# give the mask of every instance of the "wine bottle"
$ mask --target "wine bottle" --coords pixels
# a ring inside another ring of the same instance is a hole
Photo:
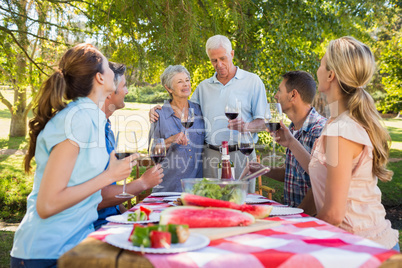
[[[221,179],[224,180],[234,180],[234,176],[232,174],[232,170],[233,164],[230,160],[230,157],[228,147],[228,143],[227,141],[223,141],[222,144],[222,156],[220,166],[222,171],[221,172]]]

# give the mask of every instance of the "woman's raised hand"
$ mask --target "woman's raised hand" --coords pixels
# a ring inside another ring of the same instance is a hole
[[[141,176],[139,180],[141,180],[143,185],[145,189],[144,190],[152,188],[159,184],[163,182],[162,177],[164,176],[163,171],[161,164],[158,164],[145,171],[143,175]]]
[[[122,180],[126,178],[131,174],[132,168],[132,167],[136,165],[137,163],[136,159],[140,156],[137,152],[121,160],[118,160],[115,155],[115,151],[112,151],[110,155],[109,165],[107,169],[108,172],[110,172],[111,180],[113,180],[113,182]]]
[[[187,145],[188,143],[188,139],[185,134],[184,132],[180,132],[176,134],[169,137],[170,138],[165,139],[165,144],[168,149],[173,143],[176,143],[180,145]]]

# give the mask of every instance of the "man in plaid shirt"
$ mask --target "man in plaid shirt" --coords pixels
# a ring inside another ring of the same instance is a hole
[[[283,79],[274,98],[281,104],[283,111],[292,122],[289,127],[290,131],[301,144],[311,153],[315,140],[319,137],[327,119],[318,114],[315,109],[311,106],[316,93],[316,84],[313,77],[309,73],[302,71],[292,71],[284,74]],[[285,167],[274,167],[265,176],[284,182],[284,203],[290,206],[303,208],[306,214],[315,215],[315,209],[313,197],[311,189],[310,177],[297,161],[291,151],[287,149],[286,154]]]

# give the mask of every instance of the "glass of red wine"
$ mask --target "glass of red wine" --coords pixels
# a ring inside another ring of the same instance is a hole
[[[160,163],[165,159],[166,155],[166,151],[165,140],[162,138],[153,138],[150,143],[149,148],[149,155],[151,159],[154,163],[156,165]],[[164,188],[164,186],[158,185],[157,185],[153,187],[156,188]]]
[[[123,159],[137,152],[138,150],[136,136],[134,131],[118,131],[116,142],[115,153],[115,154],[118,160]],[[123,184],[123,192],[115,196],[115,197],[120,198],[132,198],[135,196],[126,192],[126,179],[125,177]]]
[[[240,103],[236,98],[234,102],[234,103],[229,99],[225,107],[225,114],[229,121],[237,118],[239,116],[240,110]],[[229,140],[233,140],[233,132],[230,128],[230,135]]]
[[[187,129],[192,127],[193,126],[195,117],[194,112],[194,108],[188,108],[188,112],[186,116],[185,110],[184,108],[181,117],[181,123],[182,125],[185,129],[185,134],[187,137]]]
[[[273,141],[273,152],[271,156],[269,156],[273,158],[273,166],[275,166],[275,158],[277,158],[277,156],[275,150],[275,135],[276,131],[280,129],[280,122],[283,118],[282,109],[280,103],[268,103],[266,108],[265,115],[265,124],[268,129],[270,132],[274,140]]]
[[[254,149],[254,143],[252,134],[248,131],[244,132],[241,132],[239,135],[239,139],[238,144],[240,152],[247,156],[251,155]]]
[[[247,156],[247,167],[249,163],[249,157],[253,151],[255,146],[252,134],[248,131],[244,132],[240,132],[239,134],[239,137],[238,144],[240,152],[246,156]]]
[[[236,119],[238,117],[240,110],[240,105],[237,99],[236,99],[234,103],[229,100],[226,105],[225,108],[225,113],[226,117],[230,120]]]

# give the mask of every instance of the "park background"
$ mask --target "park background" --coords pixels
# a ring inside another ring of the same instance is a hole
[[[335,1],[313,0],[152,0],[80,0],[70,1],[48,0],[1,0],[0,5],[0,221],[0,267],[8,267],[13,231],[1,227],[10,224],[18,224],[26,211],[26,198],[32,187],[33,176],[23,173],[22,162],[27,143],[27,122],[32,116],[33,100],[43,81],[57,68],[58,60],[67,49],[80,42],[88,42],[98,47],[107,58],[127,65],[127,82],[129,86],[126,108],[115,113],[112,120],[114,130],[121,128],[134,128],[144,149],[147,141],[149,108],[167,98],[167,94],[159,83],[159,78],[164,69],[170,64],[183,64],[190,72],[193,91],[202,80],[213,75],[213,69],[205,52],[205,42],[211,35],[220,34],[230,37],[235,52],[234,63],[241,68],[259,75],[266,86],[268,101],[272,100],[281,79],[280,75],[291,70],[303,70],[315,75],[321,59],[330,40],[347,35],[353,36],[369,45],[375,54],[378,69],[367,90],[374,98],[378,110],[385,119],[384,124],[390,132],[392,140],[389,166],[394,172],[393,181],[379,184],[383,194],[382,199],[394,228],[402,230],[402,121],[399,114],[402,109],[402,0]],[[268,134],[260,133],[258,153],[264,155],[270,151],[272,139]],[[274,199],[281,201],[283,184],[266,179],[262,182],[276,189]],[[322,114],[326,114],[325,99],[318,93],[314,105]]]

